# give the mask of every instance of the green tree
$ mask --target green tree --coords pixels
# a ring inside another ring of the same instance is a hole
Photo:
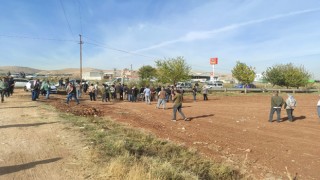
[[[145,66],[142,66],[138,71],[138,75],[140,78],[139,85],[140,87],[145,86],[149,86],[150,84],[150,80],[154,78],[156,75],[156,69],[153,67],[149,65]]]
[[[149,65],[145,66],[142,66],[138,71],[138,76],[139,76],[141,80],[145,80],[148,81],[156,76],[156,69],[153,67]]]
[[[272,67],[268,67],[266,71],[264,73],[263,71],[264,80],[272,84],[272,86],[278,85],[279,86],[284,86],[285,84],[284,70],[283,66],[281,65],[276,65]]]
[[[158,60],[156,61],[157,71],[157,75],[158,81],[162,82],[163,83],[173,83],[174,85],[178,82],[181,81],[185,81],[190,80],[190,72],[191,68],[185,61],[183,57],[180,56],[176,58],[171,58],[162,60]]]
[[[308,81],[311,76],[311,74],[302,66],[295,66],[291,63],[287,64],[274,65],[273,67],[269,67],[263,74],[265,79],[269,82],[273,84],[273,85],[284,86],[288,88],[290,87],[294,87],[298,88],[302,86],[308,85]]]
[[[255,77],[255,69],[252,67],[238,61],[235,67],[233,68],[232,73],[233,77],[237,79],[239,82],[244,84],[247,85],[253,82]]]

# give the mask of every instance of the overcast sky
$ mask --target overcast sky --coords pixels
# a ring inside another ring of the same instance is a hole
[[[42,69],[57,69],[71,67],[79,67],[79,34],[83,34],[83,66],[103,69],[130,68],[131,63],[134,70],[144,65],[154,65],[154,60],[180,56],[184,57],[193,70],[212,71],[209,62],[210,57],[219,57],[219,64],[215,67],[216,72],[229,73],[238,60],[256,68],[257,73],[263,72],[266,68],[280,63],[282,64],[291,62],[298,66],[302,65],[313,74],[315,78],[320,79],[320,0],[314,0],[0,0],[0,66],[24,66]]]

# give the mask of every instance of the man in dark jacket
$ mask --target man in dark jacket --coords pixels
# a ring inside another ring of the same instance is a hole
[[[67,95],[68,93],[66,102],[68,105],[70,100],[73,96],[76,101],[78,106],[79,103],[79,100],[77,99],[76,92],[76,87],[70,82],[68,87],[67,88]]]
[[[177,90],[176,89],[175,94],[173,98],[174,105],[173,106],[173,116],[172,121],[174,121],[175,123],[176,119],[176,112],[178,111],[185,121],[189,121],[191,119],[186,118],[183,112],[182,111],[182,95],[181,95],[179,90]]]
[[[269,122],[272,122],[273,120],[273,116],[274,112],[277,112],[277,122],[281,122],[280,115],[282,106],[284,103],[284,101],[282,97],[280,96],[278,96],[278,92],[274,90],[273,95],[271,99],[271,108],[269,118]]]

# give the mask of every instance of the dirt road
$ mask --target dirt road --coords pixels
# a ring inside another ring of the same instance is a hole
[[[79,133],[67,124],[63,123],[55,111],[50,107],[41,102],[35,102],[31,101],[29,93],[27,94],[19,90],[13,96],[5,99],[5,102],[0,104],[0,179],[45,179],[49,180],[66,179],[79,179],[90,178],[90,153],[88,148]]]

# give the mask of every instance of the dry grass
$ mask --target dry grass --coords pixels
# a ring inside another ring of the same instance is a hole
[[[146,134],[134,129],[120,125],[110,120],[97,118],[90,119],[71,115],[61,115],[61,117],[77,126],[88,136],[90,143],[94,146],[94,150],[98,156],[96,161],[100,166],[104,167],[98,179],[138,179],[182,179],[239,179],[240,176],[238,172],[224,165],[219,164],[206,160],[194,151],[190,151],[185,147],[177,145],[167,141],[158,139],[150,134]]]

